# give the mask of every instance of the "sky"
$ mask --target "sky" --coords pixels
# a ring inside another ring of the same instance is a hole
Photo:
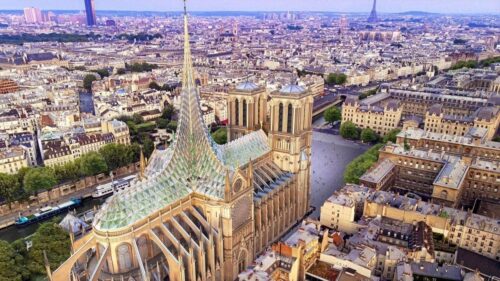
[[[309,11],[352,12],[370,12],[373,0],[188,0],[188,9],[192,11]],[[445,13],[487,13],[500,14],[500,0],[378,0],[377,11],[390,13],[394,12],[419,11]],[[95,0],[96,10],[118,10],[141,11],[178,11],[182,9],[182,0]],[[84,10],[84,0],[0,0],[0,10],[19,9],[31,6],[49,10]]]

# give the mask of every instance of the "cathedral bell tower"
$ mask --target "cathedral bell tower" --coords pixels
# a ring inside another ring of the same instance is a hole
[[[303,87],[292,84],[284,87],[279,91],[271,92],[269,105],[270,109],[270,128],[268,136],[269,144],[272,150],[272,154],[273,160],[282,170],[297,174],[298,194],[299,198],[303,198],[298,204],[298,209],[300,214],[305,215],[309,208],[310,188],[310,181],[312,133],[312,121],[313,99],[311,91]]]
[[[228,105],[228,140],[231,141],[241,137],[251,132],[261,129],[265,124],[267,113],[267,93],[264,87],[260,87],[251,82],[247,81],[238,85],[229,92]]]
[[[273,158],[276,164],[283,170],[293,173],[299,172],[301,158],[305,157],[309,158],[311,154],[312,132],[312,116],[313,98],[311,92],[303,87],[296,85],[289,85],[284,87],[279,91],[270,93],[270,125],[269,138],[270,146],[273,151]]]

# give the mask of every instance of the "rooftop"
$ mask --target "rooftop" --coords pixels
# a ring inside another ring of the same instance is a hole
[[[306,89],[303,87],[298,85],[294,85],[293,84],[285,86],[279,91],[282,94],[295,94],[297,95],[302,94],[306,92]]]

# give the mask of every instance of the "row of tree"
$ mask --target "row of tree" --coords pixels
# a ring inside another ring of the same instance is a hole
[[[16,281],[43,280],[46,275],[44,255],[44,251],[52,271],[58,268],[70,255],[70,250],[71,244],[68,233],[53,221],[41,224],[31,239],[32,245],[28,250],[23,239],[16,240],[12,244],[0,239],[0,281]]]
[[[347,76],[345,74],[341,73],[330,73],[325,80],[326,84],[331,85],[341,85],[345,84],[347,80]]]
[[[158,65],[154,64],[149,64],[145,62],[141,63],[136,63],[130,64],[126,63],[125,66],[125,70],[131,72],[149,72],[153,70],[158,68]]]
[[[378,161],[379,151],[381,147],[382,149],[383,144],[377,144],[371,148],[361,155],[357,157],[351,162],[347,165],[344,174],[344,181],[347,183],[359,184],[359,179],[372,165]]]
[[[368,97],[376,94],[378,90],[378,88],[374,88],[376,89],[369,90],[360,94],[359,96],[359,100],[362,100],[367,98]]]
[[[0,173],[0,196],[9,204],[17,200],[25,200],[31,195],[36,194],[41,191],[48,190],[61,183],[75,181],[83,177],[94,176],[103,173],[107,173],[116,169],[139,161],[140,151],[140,147],[137,143],[129,146],[112,143],[104,146],[97,152],[90,152],[75,160],[66,164],[53,167],[29,167],[20,169],[18,173],[13,175],[9,174]]]
[[[374,143],[379,142],[386,143],[389,141],[395,142],[397,135],[401,130],[397,129],[392,130],[382,138],[374,131],[370,128],[366,128],[362,129],[358,127],[353,123],[349,121],[346,122],[343,122],[340,128],[340,134],[343,138],[353,140],[360,140],[366,143]]]
[[[391,142],[395,143],[398,135],[400,131],[399,129],[394,129],[387,134],[382,138],[377,137],[377,141],[380,141],[363,154],[354,159],[351,163],[348,164],[344,173],[344,180],[346,183],[350,183],[359,184],[359,178],[373,165],[378,161],[379,151],[386,143]],[[368,132],[373,131],[370,129],[366,129],[361,131],[362,135],[364,130],[364,132]],[[348,127],[352,129],[352,125],[345,121]],[[363,138],[363,136],[360,137]]]
[[[500,56],[495,56],[497,57],[494,57],[478,61],[474,60],[463,61],[459,61],[453,65],[453,66],[449,69],[454,70],[465,68],[479,68],[488,67],[492,64],[500,62]]]

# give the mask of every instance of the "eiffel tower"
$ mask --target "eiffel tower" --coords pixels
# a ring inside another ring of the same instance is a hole
[[[367,21],[371,23],[379,22],[378,21],[378,19],[376,10],[376,6],[377,0],[374,0],[372,10],[370,15]]]

